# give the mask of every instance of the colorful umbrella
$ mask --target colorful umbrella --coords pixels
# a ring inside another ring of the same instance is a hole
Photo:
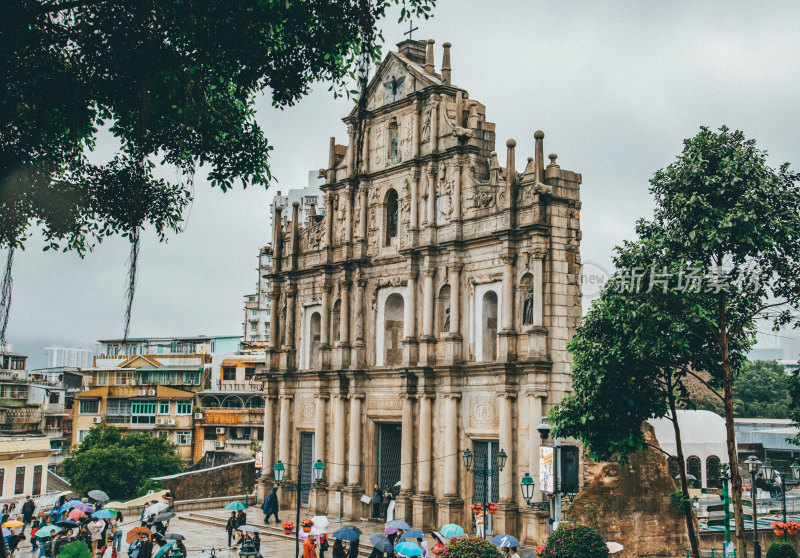
[[[160,513],[168,508],[168,504],[161,502],[158,503],[154,504],[145,509],[145,518],[149,518],[151,514],[152,515],[156,515]]]
[[[160,558],[174,545],[178,542],[174,540],[170,540],[165,544],[158,549],[153,558]]]
[[[504,535],[497,535],[491,539],[491,544],[499,548],[510,548],[519,546],[519,540],[514,537],[510,535],[502,534]]]
[[[63,506],[62,505],[63,509],[68,509],[72,507],[77,504],[82,504],[81,500],[71,500],[66,502],[65,502]]]
[[[42,539],[46,538],[50,536],[54,533],[58,533],[62,531],[60,527],[52,525],[47,525],[37,530],[36,537]]]
[[[93,490],[88,493],[88,496],[92,498],[97,501],[105,502],[109,502],[109,497],[104,491],[100,490]]]
[[[78,527],[78,523],[76,521],[68,520],[64,520],[56,522],[56,525],[66,529],[73,529],[77,527]]]
[[[414,543],[408,542],[402,542],[395,546],[394,551],[395,554],[400,555],[411,557],[420,556],[422,553],[422,548],[418,545]]]
[[[383,531],[383,535],[386,536],[396,533],[399,529],[397,527],[387,526],[386,526]]]
[[[175,515],[175,514],[171,512],[165,512],[160,514],[155,517],[155,521],[161,522],[170,520],[171,519],[176,516]]]
[[[363,533],[361,529],[353,525],[346,525],[341,528],[343,529],[350,529],[355,531],[360,535],[364,534]]]
[[[462,536],[464,535],[464,530],[462,527],[455,524],[445,524],[440,531],[441,535],[447,538],[452,538]]]
[[[74,509],[69,512],[68,517],[69,519],[73,520],[77,520],[84,516],[86,516],[85,515],[84,511],[78,509]]]
[[[399,530],[400,529],[407,530],[411,529],[411,526],[405,522],[400,520],[394,520],[386,523],[385,525],[389,527],[393,527]]]
[[[314,526],[319,528],[324,529],[329,525],[329,519],[325,516],[314,516],[312,519],[313,523],[314,521]]]
[[[234,501],[236,502],[232,502],[225,506],[225,509],[234,511],[245,510],[246,510],[248,506],[244,503],[239,501]]]
[[[334,538],[345,541],[354,541],[360,539],[360,534],[353,529],[349,528],[342,528],[333,532],[331,536]]]
[[[94,511],[94,507],[90,505],[84,503],[80,503],[73,506],[72,505],[73,510],[80,510],[87,513],[90,513]]]
[[[126,541],[129,545],[135,540],[139,538],[142,533],[146,533],[149,537],[153,532],[148,528],[139,526],[134,528],[129,531],[126,537]]]
[[[82,540],[77,540],[63,546],[59,552],[56,558],[91,558],[91,552],[86,543]]]
[[[2,523],[2,527],[12,528],[25,526],[24,525],[24,523],[20,521],[16,520],[13,520]]]
[[[91,516],[95,518],[108,519],[115,517],[116,514],[111,510],[101,509],[91,514]]]
[[[423,539],[426,537],[424,533],[420,531],[416,530],[410,530],[402,532],[401,538],[406,539],[406,538],[415,539]]]
[[[443,545],[447,543],[447,539],[440,533],[436,531],[432,531],[432,537]]]

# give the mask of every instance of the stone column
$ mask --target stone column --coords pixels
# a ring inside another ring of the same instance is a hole
[[[461,180],[462,166],[459,159],[459,163],[454,166],[453,173],[453,212],[451,220],[455,222],[461,221],[462,217],[461,200]]]
[[[274,399],[266,384],[263,392],[264,404],[264,417],[263,430],[262,453],[262,474],[257,487],[257,498],[259,502],[263,502],[274,482],[272,474],[272,470],[274,463]]]
[[[425,530],[431,530],[435,524],[434,509],[434,500],[431,490],[431,473],[433,465],[432,458],[432,400],[434,396],[429,394],[418,395],[418,451],[418,456],[417,460],[418,470],[417,492],[413,499],[414,504],[413,527]]]
[[[354,135],[354,130],[352,125],[348,125],[347,129],[349,145],[348,151],[347,164],[347,176],[352,178],[354,170],[353,172],[354,161],[355,157],[354,152],[356,148],[356,143]]]
[[[314,453],[315,459],[321,459],[325,464],[326,460],[326,439],[328,419],[327,418],[327,405],[328,395],[324,393],[317,393],[315,401],[315,422],[314,445]],[[327,479],[323,478],[322,482],[312,490],[312,494],[309,504],[309,510],[314,510],[315,513],[320,514],[326,513],[327,503]]]
[[[296,355],[295,338],[296,292],[296,287],[291,286],[286,294],[286,323],[285,330],[284,349],[281,354],[281,368],[285,370],[294,370],[296,365],[295,359]]]
[[[352,228],[353,214],[352,200],[353,192],[349,185],[345,190],[346,209],[344,239],[345,244],[349,244],[352,240]]]
[[[411,179],[410,178],[411,183],[410,222],[409,226],[412,231],[418,230],[419,222],[418,210],[419,196],[419,184],[420,174],[415,171]]]
[[[460,274],[463,267],[459,262],[448,266],[449,271],[450,297],[450,330],[445,339],[445,364],[455,364],[461,362],[462,358],[462,342],[460,318],[461,292],[461,278]]]
[[[291,446],[292,432],[293,427],[291,419],[291,404],[293,396],[283,392],[279,395],[280,405],[279,443],[278,459],[283,462],[286,469],[285,474],[290,480],[296,468],[292,466]],[[288,491],[278,491],[282,506],[287,507],[291,505],[293,501],[293,493]]]
[[[396,499],[396,510],[395,517],[400,520],[413,523],[413,510],[411,501],[413,480],[413,463],[414,459],[413,444],[414,421],[413,400],[407,393],[403,400],[402,413],[401,454],[401,468],[400,491]]]
[[[537,391],[528,391],[528,396],[530,412],[529,431],[528,435],[529,439],[529,464],[528,469],[535,482],[534,495],[534,501],[541,501],[541,488],[539,482],[539,455],[541,444],[541,439],[537,429],[538,425],[541,424],[544,393]]]
[[[439,103],[441,98],[437,95],[433,96],[434,103],[432,111],[431,124],[431,137],[430,137],[432,152],[435,153],[439,151]]]
[[[337,357],[336,368],[339,369],[349,368],[350,361],[350,281],[342,281],[341,286],[340,327],[339,336],[340,340],[337,347]]]
[[[416,326],[415,322],[416,314],[416,290],[417,270],[412,267],[409,273],[407,284],[406,295],[404,302],[404,338],[402,342],[404,349],[404,354],[403,363],[405,366],[412,365],[417,362],[418,345],[418,341],[416,337]]]
[[[543,248],[532,251],[533,263],[533,293],[534,297],[533,310],[533,325],[527,327],[528,337],[528,360],[547,360],[547,329],[543,325],[543,298],[544,294],[543,283],[543,262],[546,252]]]
[[[515,360],[516,350],[516,336],[513,325],[514,293],[514,282],[513,278],[514,258],[514,254],[504,254],[501,256],[503,263],[502,292],[501,329],[499,336],[500,343],[498,353],[498,360],[503,361],[511,361]]]
[[[334,213],[333,208],[333,193],[329,191],[325,196],[325,219],[324,240],[326,249],[332,248],[333,230]]]
[[[427,216],[427,225],[429,229],[433,229],[435,226],[435,203],[437,184],[437,170],[435,166],[431,164],[428,174],[428,183],[429,181],[427,204],[426,210]],[[429,236],[429,242],[432,240]]]
[[[366,279],[361,278],[356,281],[356,285],[354,291],[354,301],[355,315],[353,325],[354,340],[351,352],[351,367],[358,368],[364,368],[365,364],[365,353],[364,330],[365,326],[364,321],[365,317],[364,308],[364,291],[367,283]]]
[[[344,499],[344,517],[355,518],[362,517],[363,507],[359,497],[365,492],[361,480],[361,460],[362,416],[361,407],[364,394],[357,393],[350,396],[349,446],[348,473],[348,483]]]
[[[278,349],[280,345],[279,334],[279,316],[280,292],[275,284],[273,284],[270,294],[270,306],[271,310],[270,315],[270,348],[274,350]]]
[[[333,462],[331,466],[332,473],[331,478],[331,485],[328,494],[328,514],[334,517],[342,517],[343,491],[345,480],[345,450],[346,444],[345,440],[346,428],[345,420],[346,410],[344,400],[347,396],[340,393],[333,395]]]
[[[331,350],[330,337],[330,286],[326,277],[323,282],[321,308],[320,339],[321,369],[330,369],[330,354]]]
[[[427,261],[423,271],[423,292],[422,315],[422,336],[420,340],[420,355],[419,366],[429,366],[433,364],[435,359],[434,315],[435,300],[434,291],[434,278],[435,270]]]
[[[449,523],[460,524],[463,514],[463,499],[460,498],[459,483],[460,462],[459,439],[458,400],[461,394],[451,393],[443,393],[445,426],[444,441],[444,470],[448,472],[444,477],[444,497],[438,500],[438,519],[437,524],[442,525]]]
[[[519,490],[517,485],[514,481],[514,473],[516,460],[514,451],[513,430],[514,426],[512,408],[512,400],[516,395],[509,392],[500,392],[497,397],[499,420],[499,447],[505,451],[508,457],[505,467],[499,474],[499,508],[495,516],[495,521],[494,525],[496,533],[517,532],[517,521],[518,513],[514,498],[515,490]]]
[[[420,137],[419,133],[420,129],[420,123],[421,105],[419,101],[415,101],[412,123],[412,158],[416,158],[419,157]]]

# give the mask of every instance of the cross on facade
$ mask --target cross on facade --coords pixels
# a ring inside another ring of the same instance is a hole
[[[409,31],[405,32],[404,35],[408,35],[409,40],[413,39],[412,38],[412,33],[417,30],[418,30],[418,27],[413,27],[413,20],[409,19]]]

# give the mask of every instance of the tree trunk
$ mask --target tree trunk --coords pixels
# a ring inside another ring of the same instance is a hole
[[[698,535],[695,529],[694,517],[691,506],[686,475],[686,464],[682,448],[680,429],[677,415],[672,383],[669,381],[668,395],[671,415],[671,419],[673,426],[676,444],[677,458],[679,467],[682,496],[682,501],[681,506],[685,516],[692,554],[694,558],[699,558],[699,548]]]
[[[725,415],[726,439],[731,475],[731,496],[735,525],[735,535],[737,556],[746,556],[746,539],[744,527],[744,519],[742,507],[742,482],[739,473],[735,439],[732,386],[733,382],[729,351],[729,341],[726,317],[726,305],[724,294],[720,306],[719,339],[723,372],[723,399]],[[755,508],[755,498],[753,504]]]

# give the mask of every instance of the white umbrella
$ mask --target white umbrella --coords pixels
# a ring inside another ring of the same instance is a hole
[[[318,527],[322,529],[324,529],[329,526],[329,521],[327,517],[325,516],[314,516],[312,519],[314,523],[314,527]]]
[[[623,550],[623,546],[619,543],[615,542],[607,542],[606,544],[609,552],[610,554],[614,554]]]
[[[167,503],[159,502],[148,507],[145,511],[145,519],[149,518],[151,515],[156,514],[156,515],[168,508]]]

